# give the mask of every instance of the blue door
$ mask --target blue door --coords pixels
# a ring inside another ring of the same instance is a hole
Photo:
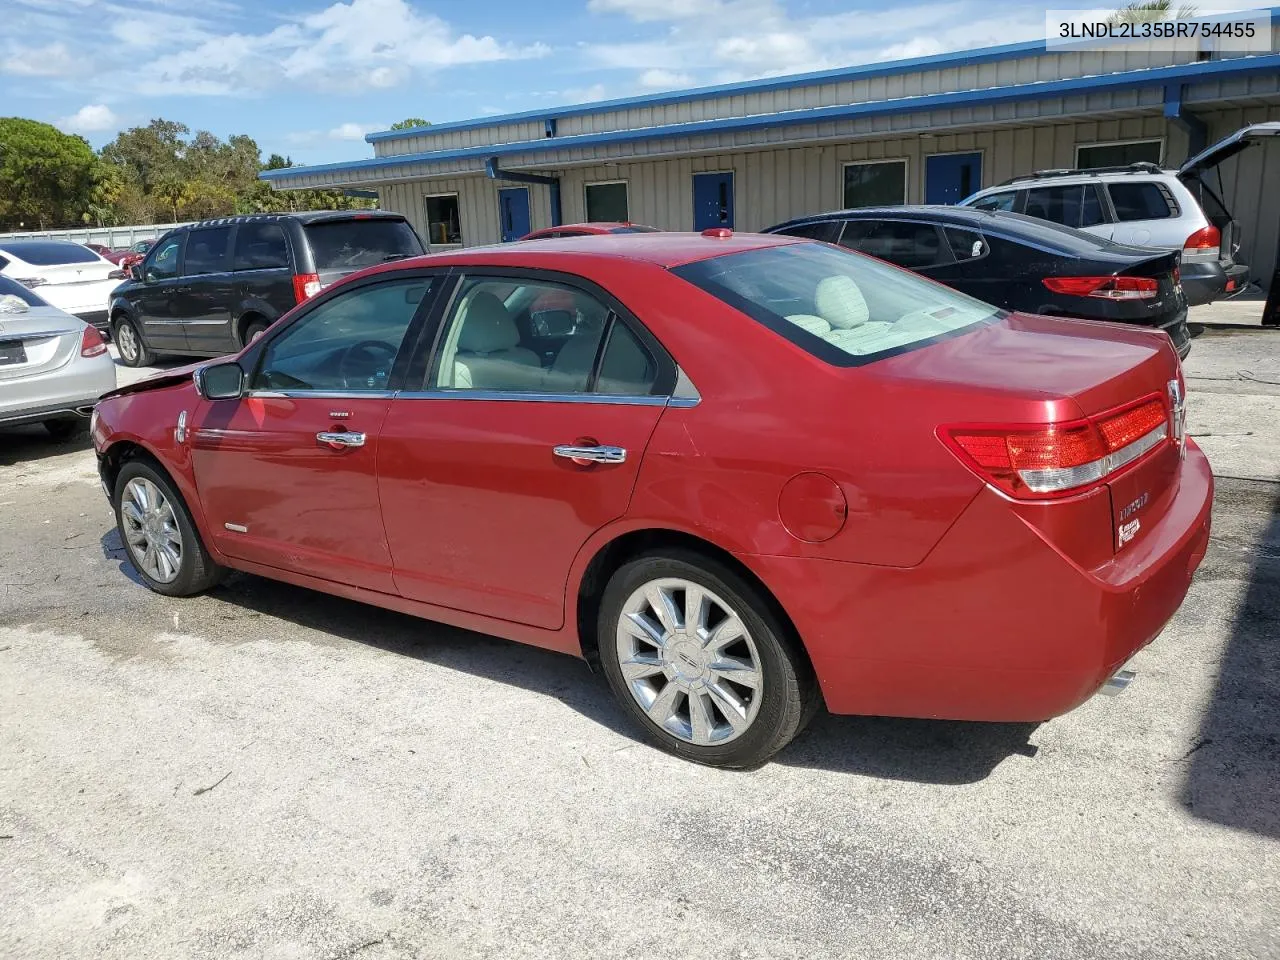
[[[500,229],[503,242],[511,242],[519,239],[530,232],[529,192],[527,188],[507,188],[499,190]]]
[[[966,198],[981,188],[982,184],[981,170],[982,160],[980,152],[959,154],[945,154],[928,156],[926,160],[926,203],[953,205]]]
[[[734,228],[733,172],[725,173],[702,173],[693,175],[694,231],[699,231],[713,227]]]

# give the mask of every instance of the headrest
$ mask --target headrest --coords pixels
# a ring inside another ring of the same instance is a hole
[[[520,338],[518,329],[502,301],[496,295],[482,290],[473,296],[468,305],[458,343],[458,350],[470,353],[490,353],[511,349],[519,344]]]
[[[815,311],[835,329],[850,329],[867,322],[869,315],[868,307],[857,285],[849,276],[838,275],[825,278],[818,283],[815,293]]]

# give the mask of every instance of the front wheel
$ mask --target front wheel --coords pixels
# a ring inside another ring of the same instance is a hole
[[[204,546],[181,497],[167,476],[147,462],[135,460],[128,463],[121,469],[116,481],[113,499],[119,531],[133,565],[151,590],[167,596],[185,596],[201,592],[215,585],[225,573],[225,569],[214,562]]]
[[[113,335],[121,360],[126,366],[133,367],[148,366],[154,359],[154,355],[142,338],[137,324],[129,317],[122,317],[114,326]]]
[[[606,588],[599,617],[599,651],[606,678],[623,707],[661,748],[695,762],[729,768],[752,768],[768,760],[796,736],[817,707],[819,697],[809,666],[755,586],[721,563],[696,554],[674,551],[641,556],[618,569]]]

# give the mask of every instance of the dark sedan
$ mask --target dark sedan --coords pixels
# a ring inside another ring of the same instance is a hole
[[[1181,357],[1190,351],[1186,298],[1181,287],[1178,253],[1119,244],[1085,232],[1014,213],[945,206],[902,206],[852,209],[794,220],[763,231],[820,240],[854,249],[904,267],[1007,310],[1127,323],[1162,329],[1170,336]]]

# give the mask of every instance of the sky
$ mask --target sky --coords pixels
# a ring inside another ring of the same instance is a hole
[[[100,147],[122,130],[160,116],[226,137],[239,132],[253,136],[265,153],[278,152],[306,165],[371,157],[363,136],[407,117],[449,121],[950,51],[1044,37],[1044,5],[979,0],[903,1],[900,6],[877,0],[314,0],[0,0],[0,113],[47,121]]]

